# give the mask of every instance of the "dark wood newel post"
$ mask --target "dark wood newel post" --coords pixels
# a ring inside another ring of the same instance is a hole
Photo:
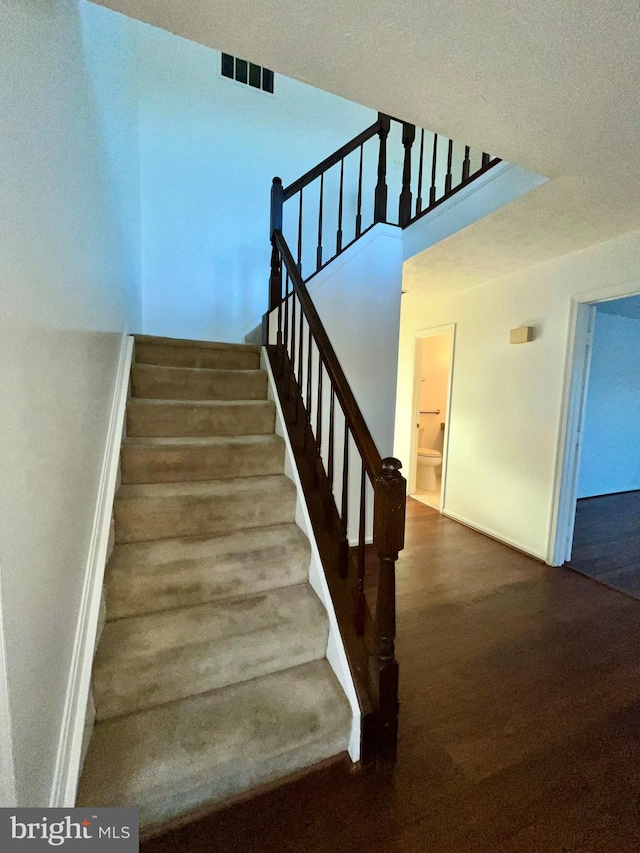
[[[384,764],[393,764],[396,756],[398,705],[398,664],[395,657],[396,613],[395,577],[395,564],[404,545],[406,482],[400,473],[401,462],[390,456],[382,461],[381,472],[375,482],[374,539],[380,562],[375,622],[376,649],[379,695],[377,732],[379,761]]]
[[[274,177],[272,181],[271,196],[270,219],[270,238],[275,230],[282,231],[283,215],[284,192],[281,177]]]
[[[389,133],[391,120],[389,116],[384,114],[379,114],[379,128],[378,133],[380,142],[379,145],[378,174],[377,183],[375,191],[374,210],[374,223],[386,222],[387,216],[387,196],[388,190],[386,182],[387,160],[387,138]]]
[[[400,227],[405,227],[411,218],[412,197],[411,188],[411,152],[416,133],[416,129],[414,125],[403,123],[402,142],[404,149],[404,159],[402,183],[402,189],[399,200],[399,218],[398,220]]]
[[[283,208],[284,199],[282,181],[280,177],[274,177],[272,182],[271,195],[270,222],[270,238],[272,246],[271,259],[271,268],[269,286],[269,312],[281,307],[282,297],[282,262],[273,237],[275,231],[282,232]],[[278,338],[277,343],[280,348],[282,342],[281,325],[279,317],[278,328]]]

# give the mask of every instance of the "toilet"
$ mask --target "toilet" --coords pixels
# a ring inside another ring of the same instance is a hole
[[[429,491],[435,491],[437,488],[436,469],[442,462],[442,455],[439,451],[429,448],[419,447],[417,461],[417,475],[416,484],[417,488],[423,489]]]

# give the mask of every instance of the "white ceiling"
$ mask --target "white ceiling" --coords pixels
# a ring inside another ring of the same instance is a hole
[[[207,45],[254,60],[277,71],[490,152],[553,179],[511,205],[428,250],[407,263],[408,287],[442,292],[463,288],[640,227],[640,3],[636,0],[425,0],[370,0],[365,4],[347,0],[160,0],[96,0],[104,5]]]

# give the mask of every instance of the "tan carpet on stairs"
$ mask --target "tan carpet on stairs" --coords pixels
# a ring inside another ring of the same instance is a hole
[[[329,626],[326,612],[308,583],[310,543],[295,523],[296,487],[284,474],[284,443],[274,432],[275,410],[267,395],[267,375],[259,368],[259,347],[138,336],[121,461],[122,482],[114,506],[116,544],[105,574],[107,618],[94,662],[93,689],[97,720],[79,785],[78,806],[139,806],[143,829],[225,799],[347,750],[351,724],[350,706],[325,658]]]

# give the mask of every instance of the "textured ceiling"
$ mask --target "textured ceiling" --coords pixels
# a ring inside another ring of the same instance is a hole
[[[247,0],[239,5],[236,0],[100,0],[101,4],[215,48],[246,57],[282,73],[486,150],[553,180],[492,216],[426,251],[424,259],[413,259],[407,273],[417,287],[418,269],[427,274],[423,289],[457,290],[640,227],[640,3],[636,0],[432,0],[369,1],[366,5],[349,0]]]

